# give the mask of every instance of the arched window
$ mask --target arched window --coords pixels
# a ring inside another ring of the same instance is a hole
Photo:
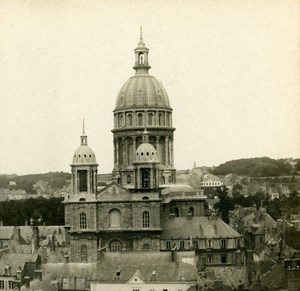
[[[138,125],[141,126],[143,125],[143,115],[144,114],[140,113],[138,115]]]
[[[150,226],[150,222],[149,213],[148,211],[144,211],[143,214],[143,228],[149,228]]]
[[[192,207],[190,207],[189,210],[190,215],[193,216],[194,216],[194,208]]]
[[[143,245],[143,250],[146,251],[150,251],[150,245],[151,244],[145,243]]]
[[[122,250],[122,245],[120,241],[116,240],[115,240],[111,242],[110,245],[110,251],[113,252],[121,252]]]
[[[117,228],[121,227],[121,214],[119,210],[115,209],[114,209],[110,211],[109,216],[109,226],[112,228]]]
[[[123,125],[123,115],[121,115],[123,114],[119,115],[119,127],[122,127]]]
[[[128,114],[127,117],[127,124],[128,126],[132,126],[132,114]]]
[[[176,206],[173,210],[174,211],[175,217],[179,217],[179,210]]]
[[[87,260],[87,247],[86,245],[82,245],[81,248],[81,254],[80,252],[81,256],[81,262],[86,262]]]
[[[153,125],[153,113],[150,113],[148,116],[148,125]]]
[[[141,53],[139,55],[139,64],[144,64],[144,55],[145,54]]]
[[[87,227],[86,213],[80,213],[80,229],[86,229]]]
[[[164,125],[164,118],[163,113],[159,113],[159,125]]]

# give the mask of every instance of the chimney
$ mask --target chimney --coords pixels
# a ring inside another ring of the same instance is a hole
[[[38,280],[42,281],[42,270],[35,270],[34,275],[35,279],[40,279]]]
[[[65,264],[68,264],[69,262],[69,255],[66,254],[64,257],[65,261]]]
[[[22,279],[22,271],[20,267],[19,268],[17,271],[16,279],[21,281]]]
[[[28,289],[29,287],[30,289],[30,277],[29,276],[25,276],[24,279],[24,283]]]
[[[32,226],[33,233],[32,236],[32,254],[37,253],[39,246],[39,231],[38,226]]]
[[[15,226],[13,231],[14,237],[15,240],[20,241],[20,227],[19,226]]]

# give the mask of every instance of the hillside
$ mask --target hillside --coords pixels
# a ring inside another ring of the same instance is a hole
[[[51,172],[43,174],[35,174],[16,176],[18,175],[0,175],[0,189],[5,189],[9,188],[9,182],[11,181],[16,182],[15,189],[19,189],[24,190],[28,193],[32,194],[43,193],[52,193],[63,188],[63,187],[68,185],[71,178],[71,174],[62,172]]]
[[[266,157],[262,157],[260,158],[254,158],[234,160],[226,162],[214,168],[211,172],[216,175],[226,175],[232,173],[239,175],[244,175],[254,177],[263,177],[291,175],[296,174],[296,170],[300,171],[300,164],[298,160],[294,170],[290,162],[288,159],[281,159],[277,160]]]

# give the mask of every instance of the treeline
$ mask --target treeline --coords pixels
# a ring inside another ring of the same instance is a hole
[[[16,188],[24,190],[30,194],[36,194],[37,192],[34,186],[37,182],[42,181],[48,184],[49,187],[54,190],[58,190],[61,189],[69,183],[68,181],[71,179],[71,174],[63,172],[51,172],[43,174],[34,174],[18,176],[16,175],[0,175],[0,188],[8,189],[9,181],[16,181]]]
[[[53,198],[47,199],[40,197],[35,199],[32,198],[23,200],[18,200],[4,201],[0,202],[0,221],[2,221],[3,225],[18,226],[27,224],[30,225],[31,218],[36,223],[41,225],[44,223],[47,225],[64,225],[64,207],[62,203],[63,198]]]
[[[258,209],[262,207],[266,208],[268,214],[272,216],[274,220],[280,219],[284,215],[288,218],[293,214],[298,214],[300,210],[300,200],[298,196],[298,192],[294,191],[287,197],[283,195],[278,200],[277,198],[272,200],[270,199],[270,195],[262,193],[257,193],[246,197],[242,195],[235,195],[232,197],[228,197],[228,191],[225,186],[217,190],[217,195],[220,201],[213,206],[222,214],[222,219],[227,223],[229,223],[229,210],[234,210],[235,206],[239,205],[243,207],[247,207],[254,206]]]
[[[281,159],[277,160],[266,157],[260,158],[254,158],[234,160],[226,162],[216,167],[211,172],[216,175],[226,175],[230,173],[235,173],[233,174],[255,177],[283,176],[295,174],[295,172],[300,170],[300,164],[299,159],[296,166],[294,170],[289,162],[285,159]]]

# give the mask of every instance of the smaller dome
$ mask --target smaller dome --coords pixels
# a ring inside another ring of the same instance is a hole
[[[80,145],[76,150],[74,154],[73,159],[72,165],[92,165],[97,164],[96,158],[94,153],[92,149],[89,146],[85,145]]]
[[[159,161],[157,154],[157,152],[153,145],[147,142],[145,142],[141,144],[136,151],[135,162],[142,163],[158,163]]]

